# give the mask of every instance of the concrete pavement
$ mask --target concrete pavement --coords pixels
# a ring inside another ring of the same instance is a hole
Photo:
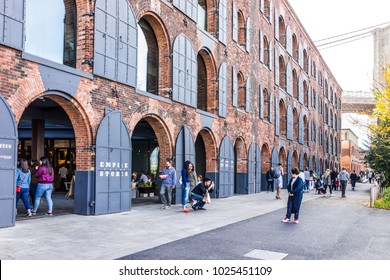
[[[282,200],[276,200],[274,193],[263,192],[251,195],[239,195],[227,198],[213,199],[211,203],[206,205],[207,211],[199,211],[182,214],[180,205],[175,205],[169,210],[160,210],[160,204],[155,203],[133,206],[132,211],[99,216],[61,215],[36,219],[25,219],[17,222],[15,227],[0,229],[0,259],[5,260],[17,259],[21,260],[40,259],[63,260],[107,260],[114,259],[148,249],[177,240],[248,219],[286,207],[286,201],[287,191],[282,190]],[[304,202],[320,197],[312,192],[304,195]],[[336,192],[334,199],[340,199],[340,192]],[[360,184],[360,186],[369,189],[368,185]],[[369,200],[369,191],[368,193],[367,204]]]

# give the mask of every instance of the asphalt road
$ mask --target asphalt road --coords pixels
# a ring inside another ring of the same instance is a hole
[[[357,186],[356,191],[347,190],[347,198],[341,198],[339,190],[335,192],[335,197],[322,196],[317,199],[307,201],[302,204],[299,224],[290,223],[285,224],[280,221],[285,215],[286,210],[282,209],[197,235],[123,257],[120,259],[131,260],[202,260],[206,259],[221,260],[270,259],[303,260],[390,260],[390,211],[370,208],[368,207],[369,189]],[[206,215],[214,215],[210,210]]]

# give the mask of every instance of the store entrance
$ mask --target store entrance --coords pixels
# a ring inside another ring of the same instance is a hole
[[[19,122],[18,129],[19,142],[18,145],[18,159],[26,159],[31,163],[43,156],[47,157],[54,169],[55,175],[55,179],[53,183],[53,192],[52,197],[54,206],[53,211],[54,215],[69,214],[73,214],[74,205],[72,195],[69,194],[70,183],[76,169],[76,151],[75,136],[72,124],[67,114],[59,104],[49,98],[38,98],[26,108]],[[25,210],[22,201],[19,201],[17,206],[18,212],[16,220],[25,219]],[[40,213],[44,214],[47,207],[45,199],[42,198],[38,211],[38,215],[34,217],[41,217]],[[61,182],[59,171],[61,167],[67,168],[65,184]]]

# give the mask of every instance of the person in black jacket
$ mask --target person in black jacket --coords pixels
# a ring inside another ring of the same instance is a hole
[[[214,189],[214,184],[210,178],[204,178],[203,182],[200,183],[192,190],[191,195],[192,199],[198,201],[192,207],[194,211],[201,210],[206,210],[206,209],[202,207],[204,206],[206,202],[203,199],[207,193],[212,193]]]
[[[267,184],[268,182],[267,188],[267,192],[272,191],[270,192],[274,192],[274,170],[272,166],[271,166],[269,170],[268,170],[266,174]]]

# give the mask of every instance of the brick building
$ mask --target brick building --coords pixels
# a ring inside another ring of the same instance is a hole
[[[367,168],[365,166],[364,162],[364,158],[365,154],[359,147],[358,143],[359,137],[350,129],[342,129],[341,134],[341,168],[345,168],[349,171],[355,170],[358,175],[360,171],[364,172]]]
[[[307,167],[321,173],[327,166],[340,168],[341,89],[296,15],[287,1],[196,0],[55,0],[34,2],[27,0],[6,0],[0,10],[1,27],[0,32],[1,86],[0,91],[1,121],[10,125],[0,127],[0,140],[9,144],[9,150],[0,149],[0,164],[10,179],[18,157],[37,158],[48,155],[57,169],[61,163],[76,171],[75,207],[83,214],[100,214],[131,210],[130,174],[133,169],[155,172],[162,169],[166,158],[174,158],[177,171],[181,170],[183,162],[188,159],[194,162],[197,172],[216,181],[217,186],[216,197],[222,197],[259,192],[265,188],[264,175],[271,165],[281,162],[287,171],[294,167]],[[14,181],[2,186],[8,190],[0,195],[3,226],[14,224]],[[176,200],[180,201],[181,189],[176,187]],[[6,152],[12,156],[1,157]]]

